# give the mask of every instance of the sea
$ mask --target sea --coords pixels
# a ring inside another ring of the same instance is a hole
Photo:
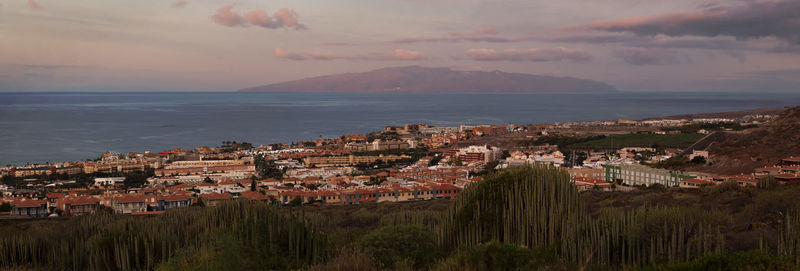
[[[255,145],[337,137],[343,134],[378,131],[389,125],[420,123],[443,126],[494,124],[526,124],[597,120],[637,119],[678,114],[733,111],[772,107],[794,106],[800,104],[800,93],[748,93],[626,92],[583,94],[506,93],[250,93],[228,92],[200,93],[156,93],[152,92],[110,93],[0,93],[0,166],[47,162],[78,161],[97,158],[104,152],[156,152],[177,147],[219,146],[222,141],[246,141]]]

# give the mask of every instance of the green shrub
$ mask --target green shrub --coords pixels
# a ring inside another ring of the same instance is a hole
[[[488,243],[478,245],[470,248],[462,249],[433,268],[433,270],[440,271],[453,271],[468,270],[485,271],[526,270],[538,270],[547,267],[552,267],[560,265],[554,249],[529,249],[514,244],[504,243],[495,240]]]
[[[743,251],[718,254],[712,254],[700,257],[688,262],[673,264],[667,264],[659,266],[654,266],[642,269],[648,271],[782,271],[797,270],[790,260],[779,256],[760,252],[755,251]]]
[[[433,263],[440,254],[434,235],[430,228],[422,225],[404,224],[406,225],[396,225],[383,227],[364,236],[359,242],[359,246],[361,250],[371,255],[372,259],[379,267],[386,268],[393,268],[399,263],[406,261],[410,262],[414,269],[418,269],[426,267]]]

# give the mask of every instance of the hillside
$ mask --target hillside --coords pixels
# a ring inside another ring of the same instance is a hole
[[[485,92],[489,91],[506,92],[599,92],[617,91],[614,87],[607,84],[595,81],[568,77],[557,77],[494,71],[490,72],[482,71],[459,71],[446,68],[435,68],[414,66],[386,68],[360,73],[348,73],[316,77],[255,87],[239,90],[247,92]]]
[[[709,148],[713,165],[689,168],[689,170],[697,170],[723,174],[751,173],[756,168],[775,164],[781,158],[800,155],[800,107],[794,107],[785,111],[772,121],[758,128],[747,130],[742,133],[728,133],[725,140]]]
[[[741,111],[723,112],[702,113],[692,114],[684,114],[667,116],[659,117],[654,117],[643,119],[644,120],[652,120],[667,119],[674,120],[687,119],[710,118],[740,118],[749,115],[777,115],[781,113],[787,109],[785,108],[760,108],[762,109],[745,110]]]

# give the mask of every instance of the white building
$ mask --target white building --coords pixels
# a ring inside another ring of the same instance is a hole
[[[121,185],[125,182],[125,177],[107,177],[105,178],[95,178],[94,181],[94,185],[97,186],[114,186]]]

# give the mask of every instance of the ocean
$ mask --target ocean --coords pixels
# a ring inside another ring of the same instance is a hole
[[[237,93],[227,92],[205,93],[148,93],[0,93],[0,165],[83,160],[96,158],[104,152],[160,151],[176,147],[189,148],[220,145],[222,141],[245,141],[257,145],[277,142],[286,143],[303,140],[312,140],[320,136],[327,138],[349,133],[363,133],[380,130],[385,126],[418,123],[446,126],[490,124],[525,124],[591,120],[639,119],[658,116],[693,113],[734,111],[770,107],[794,106],[800,104],[800,93],[664,93],[628,92],[595,94],[441,93]]]

